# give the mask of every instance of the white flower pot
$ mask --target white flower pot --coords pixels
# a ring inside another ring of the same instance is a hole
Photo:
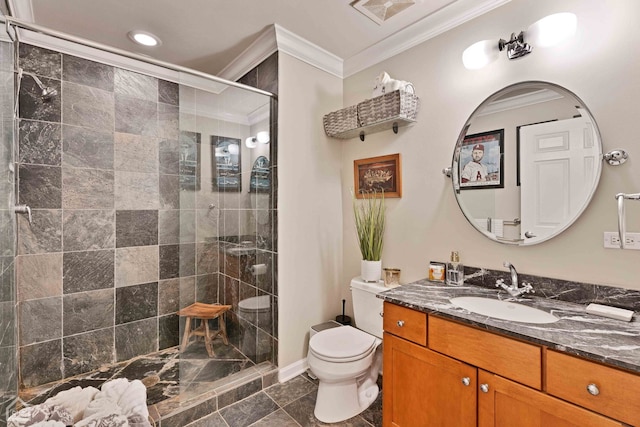
[[[361,260],[361,275],[362,279],[366,282],[378,282],[381,278],[381,271],[382,271],[381,267],[382,263],[381,260],[377,261],[373,261]]]

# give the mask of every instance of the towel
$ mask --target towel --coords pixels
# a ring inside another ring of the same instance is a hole
[[[85,410],[85,417],[81,422],[76,424],[79,427],[116,427],[130,425],[138,427],[149,427],[148,415],[149,415],[146,403],[146,388],[142,382],[138,380],[130,381],[124,378],[120,378],[106,382],[101,387],[100,391],[90,403]]]
[[[474,218],[473,220],[473,224],[478,228],[482,230],[487,231],[489,230],[489,227],[488,227],[490,219],[486,218]]]
[[[495,235],[496,237],[500,237],[500,238],[504,237],[504,220],[502,219],[498,219],[492,218],[491,221],[491,230]]]
[[[61,406],[67,410],[73,418],[74,423],[77,422],[83,418],[85,409],[93,399],[99,390],[93,387],[84,387],[76,386],[76,387],[60,392],[53,397],[46,400],[44,404],[52,406]]]
[[[7,427],[25,427],[29,426],[52,427],[62,427],[73,424],[73,417],[64,407],[45,404],[41,404],[24,408],[9,417],[7,423]]]

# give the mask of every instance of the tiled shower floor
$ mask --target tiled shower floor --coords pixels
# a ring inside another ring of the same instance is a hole
[[[183,354],[175,347],[155,353],[142,356],[113,365],[105,366],[100,370],[37,387],[20,391],[20,396],[23,401],[31,405],[42,403],[48,398],[60,392],[76,386],[86,387],[91,386],[98,388],[105,382],[116,378],[139,379],[147,386],[147,403],[152,417],[156,420],[180,411],[182,407],[192,406],[218,396],[236,387],[254,383],[255,392],[277,381],[277,369],[268,362],[256,365],[232,345],[227,346],[215,340],[214,344],[215,358],[208,358],[203,342],[192,343]],[[237,396],[241,399],[245,396]]]

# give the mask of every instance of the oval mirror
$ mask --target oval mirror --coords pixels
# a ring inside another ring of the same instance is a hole
[[[586,106],[576,95],[564,88],[551,83],[532,81],[514,84],[494,93],[479,106],[465,123],[454,150],[452,172],[453,187],[458,204],[469,222],[484,235],[497,242],[518,245],[533,245],[547,240],[563,232],[581,215],[593,196],[601,173],[602,147],[600,135],[595,121]]]

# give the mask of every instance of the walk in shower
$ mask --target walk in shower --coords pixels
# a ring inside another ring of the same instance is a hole
[[[147,387],[148,403],[164,416],[199,395],[213,395],[221,384],[250,382],[263,384],[265,375],[273,376],[277,358],[276,117],[276,98],[268,93],[151,60],[151,68],[166,69],[173,79],[146,73],[20,41],[6,41],[0,47],[0,108],[4,114],[0,163],[11,180],[0,185],[2,225],[2,291],[0,351],[0,390],[9,412],[18,396],[29,404],[37,404],[56,392],[76,385],[97,387],[112,378],[142,379]],[[229,345],[214,339],[214,358],[208,355],[202,342],[193,342],[182,353],[179,348],[185,322],[175,312],[195,302],[231,305],[226,317]],[[32,215],[14,214],[14,205],[27,205]],[[69,37],[66,42],[77,42],[97,51],[100,46]],[[18,90],[16,116],[12,117],[14,90]],[[257,68],[277,63],[276,53]],[[16,199],[12,199],[13,179],[11,170],[15,170]],[[119,52],[130,61],[145,59]],[[278,77],[276,68],[262,76]]]

